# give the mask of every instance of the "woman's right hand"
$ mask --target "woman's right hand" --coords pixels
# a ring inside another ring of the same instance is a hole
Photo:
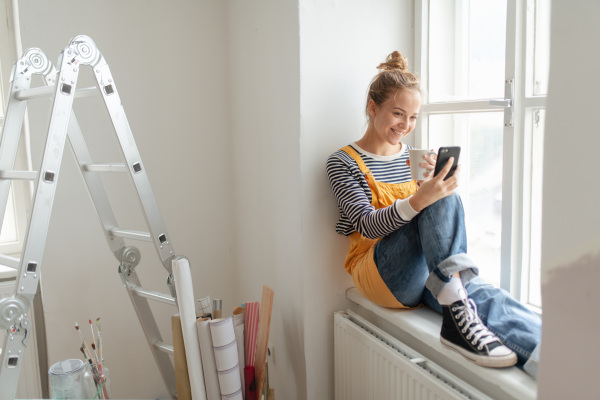
[[[418,212],[422,211],[423,209],[441,199],[451,195],[454,193],[458,186],[458,177],[460,170],[460,164],[457,168],[454,174],[446,180],[444,179],[454,164],[454,159],[452,156],[438,175],[430,179],[423,181],[416,193],[409,199],[409,203],[414,210]]]

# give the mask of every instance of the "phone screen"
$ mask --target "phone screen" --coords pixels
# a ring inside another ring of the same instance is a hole
[[[460,153],[460,146],[448,146],[439,148],[434,175],[435,177],[442,170],[448,161],[450,157],[454,157],[453,165],[444,180],[446,180],[451,177],[454,173],[458,164],[459,157]]]

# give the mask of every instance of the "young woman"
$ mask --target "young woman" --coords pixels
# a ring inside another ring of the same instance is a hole
[[[425,156],[422,164],[429,172],[425,181],[411,181],[407,146],[401,140],[415,128],[422,97],[419,78],[407,70],[407,60],[396,50],[377,68],[381,71],[371,81],[366,106],[368,125],[362,138],[331,155],[327,162],[327,174],[341,213],[336,229],[338,233],[350,238],[350,247],[344,266],[352,276],[355,285],[368,299],[384,307],[399,308],[413,307],[423,303],[442,314],[441,342],[479,365],[491,367],[508,367],[516,363],[534,376],[537,372],[537,349],[541,335],[541,319],[504,291],[485,283],[478,275],[478,268],[468,255],[463,208],[460,198],[455,192],[459,184],[460,165],[452,177],[444,180],[452,165],[453,159],[434,178],[435,156]]]

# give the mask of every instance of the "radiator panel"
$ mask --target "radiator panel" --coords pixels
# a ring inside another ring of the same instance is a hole
[[[354,313],[338,312],[334,314],[335,400],[383,400],[387,399],[400,400],[439,400],[490,399],[490,398],[432,362],[425,359],[415,351]]]

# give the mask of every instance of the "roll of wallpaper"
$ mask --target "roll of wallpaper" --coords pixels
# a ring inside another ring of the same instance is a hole
[[[229,344],[221,347],[215,347],[214,352],[217,371],[221,371],[228,370],[238,365],[237,343],[234,341]]]
[[[221,393],[220,393],[215,356],[214,352],[209,324],[210,320],[209,317],[196,322],[199,340],[202,361],[204,369],[204,378],[208,400],[221,400]]]
[[[218,319],[209,321],[212,341],[215,354],[215,359],[219,359],[217,363],[217,371],[219,382],[220,391],[222,396],[231,395],[241,390],[241,379],[239,370],[236,340],[232,316],[224,319]]]
[[[241,388],[239,391],[230,395],[227,395],[223,396],[223,400],[243,400],[243,392]]]
[[[205,297],[197,300],[198,304],[198,310],[200,314],[212,314],[211,300],[209,295]]]
[[[193,400],[206,400],[206,395],[197,329],[196,328],[196,314],[191,275],[189,261],[183,257],[177,257],[172,262],[172,266],[177,292],[177,299],[180,316],[181,324],[186,356],[191,392]]]
[[[223,371],[218,371],[219,382],[222,395],[225,397],[241,391],[241,383],[239,373],[239,369],[237,365],[231,369]]]
[[[233,325],[232,317],[226,318],[209,320],[212,342],[214,347],[220,347],[229,344],[235,340],[235,334]]]

